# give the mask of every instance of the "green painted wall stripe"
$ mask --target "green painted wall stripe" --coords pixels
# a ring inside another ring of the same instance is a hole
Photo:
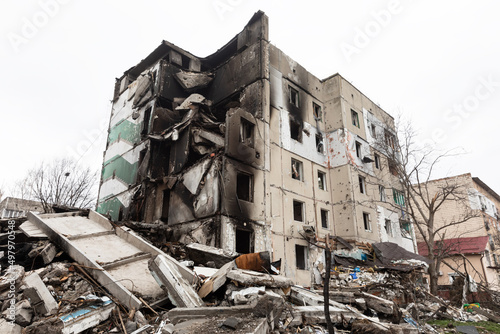
[[[110,129],[110,132],[108,138],[108,144],[111,144],[118,140],[119,137],[124,140],[129,142],[133,144],[139,142],[141,138],[142,123],[136,124],[132,122],[125,119]]]
[[[102,177],[103,181],[104,181],[113,176],[114,172],[116,177],[130,185],[135,183],[137,172],[138,166],[138,162],[131,164],[125,159],[121,155],[107,165],[103,167],[102,172]]]
[[[98,205],[97,212],[101,214],[108,214],[112,217],[110,218],[114,221],[118,221],[119,216],[120,207],[123,207],[123,205],[118,198],[115,197],[110,200],[104,202]]]

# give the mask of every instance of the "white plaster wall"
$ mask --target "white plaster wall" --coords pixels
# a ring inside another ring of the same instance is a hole
[[[373,167],[373,163],[363,163],[362,158],[366,156],[373,158],[371,152],[369,143],[361,137],[345,129],[339,129],[332,132],[327,135],[327,150],[329,165],[331,169],[348,163],[349,162],[358,169],[373,176],[374,174]],[[358,158],[356,152],[356,141],[362,145],[361,158]]]
[[[325,142],[326,140],[325,134],[307,122],[303,122],[302,142],[299,142],[291,138],[290,133],[290,128],[289,113],[285,110],[281,110],[281,146],[285,149],[325,167],[327,166],[328,159],[326,153],[324,154],[317,152],[316,147],[316,134],[322,133]]]
[[[397,244],[409,251],[414,252],[413,240],[402,237],[399,220],[400,218],[398,213],[394,211],[388,209],[381,206],[377,206],[377,212],[378,216],[377,218],[380,237],[381,242],[392,242]],[[387,219],[391,220],[392,236],[387,234],[385,228],[385,220]]]

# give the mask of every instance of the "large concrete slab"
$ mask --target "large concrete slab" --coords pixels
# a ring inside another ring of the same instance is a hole
[[[156,282],[148,268],[148,260],[152,257],[160,254],[168,258],[163,252],[129,230],[114,226],[104,217],[93,211],[89,211],[88,216],[81,212],[40,215],[29,213],[28,218],[35,226],[48,236],[51,241],[58,246],[82,266],[104,287],[125,306],[130,309],[140,309],[143,305],[139,297],[145,298],[152,303],[166,297],[166,294]],[[185,279],[194,284],[196,280],[193,272],[176,262],[175,265],[176,269]]]

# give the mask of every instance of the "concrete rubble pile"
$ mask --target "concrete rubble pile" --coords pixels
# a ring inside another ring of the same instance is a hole
[[[22,265],[13,264],[7,255],[3,255],[0,289],[1,312],[0,333],[195,333],[201,331],[209,333],[327,333],[324,299],[324,284],[320,283],[308,288],[294,285],[291,280],[279,274],[280,263],[271,263],[269,252],[239,254],[200,244],[164,243],[161,251],[128,229],[114,225],[110,230],[92,234],[87,227],[85,236],[58,233],[69,223],[85,219],[107,226],[104,217],[92,212],[43,215],[29,215],[30,220],[15,228],[16,242],[23,246],[18,250],[23,253]],[[465,321],[499,320],[499,316],[485,309],[469,312],[453,307],[448,302],[428,293],[425,288],[417,284],[421,266],[403,265],[399,262],[396,270],[372,266],[359,266],[356,259],[334,251],[335,264],[331,269],[328,299],[330,317],[337,333],[420,333],[437,333],[438,331],[424,322],[431,319],[445,319]],[[92,254],[110,246],[104,243],[94,243],[92,252],[82,240],[94,238],[102,234],[110,239],[120,237],[129,243],[117,246],[124,249],[134,246],[140,250],[150,246],[149,253],[141,252],[112,261],[101,256],[99,261],[92,262]],[[118,279],[117,267],[130,268],[141,273]],[[326,271],[321,265],[315,268],[322,277]],[[147,285],[155,282],[154,288],[145,289],[138,285]],[[109,275],[114,281],[105,281]],[[130,302],[136,298],[140,303]],[[349,264],[353,259],[356,265]]]

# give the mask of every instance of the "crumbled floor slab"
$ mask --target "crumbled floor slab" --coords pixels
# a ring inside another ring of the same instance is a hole
[[[37,313],[46,315],[54,312],[58,307],[57,303],[52,295],[37,273],[31,273],[25,277],[23,283],[27,287],[24,291],[24,295],[29,299],[31,304],[35,309]]]

